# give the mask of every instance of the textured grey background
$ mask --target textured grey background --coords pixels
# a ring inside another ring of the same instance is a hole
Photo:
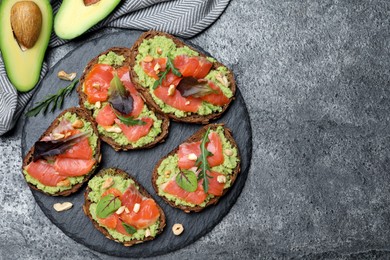
[[[158,259],[280,258],[333,259],[390,259],[390,191],[389,187],[390,151],[389,117],[390,101],[390,40],[389,35],[390,3],[386,1],[331,0],[299,1],[272,0],[256,1],[233,1],[224,14],[212,27],[192,40],[233,69],[237,76],[238,85],[247,103],[253,128],[253,159],[246,186],[229,214],[208,234],[190,246]],[[0,138],[0,258],[11,259],[27,258],[32,259],[110,259],[110,257],[92,251],[76,243],[51,224],[36,204],[20,173],[21,152],[20,125],[8,136]],[[49,63],[52,65],[79,43],[72,46],[65,46],[51,52]]]

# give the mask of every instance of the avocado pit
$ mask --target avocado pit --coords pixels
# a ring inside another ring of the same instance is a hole
[[[38,5],[31,1],[21,1],[16,3],[12,7],[10,17],[11,25],[15,38],[19,45],[22,51],[24,51],[33,47],[37,41],[40,35],[42,27],[42,13]]]

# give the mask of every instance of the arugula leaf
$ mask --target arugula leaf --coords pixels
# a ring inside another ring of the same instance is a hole
[[[134,119],[133,117],[125,117],[120,115],[116,113],[115,113],[119,120],[124,124],[128,126],[140,125],[144,125],[147,123],[143,121],[138,119]]]
[[[176,175],[176,183],[183,189],[189,192],[192,192],[196,191],[198,186],[198,182],[196,174],[194,172],[187,170],[183,170],[183,171]]]
[[[159,79],[155,81],[153,85],[153,89],[155,89],[160,85],[162,85],[162,82],[166,77],[170,70],[173,74],[179,77],[183,76],[182,75],[178,69],[174,67],[174,65],[171,58],[168,55],[167,58],[167,62],[165,71],[158,73]]]
[[[32,108],[26,112],[26,117],[30,117],[38,115],[43,109],[43,114],[46,114],[49,109],[50,105],[52,105],[52,107],[50,111],[53,112],[58,108],[62,108],[64,97],[69,96],[77,84],[79,80],[78,79],[74,81],[71,84],[66,87],[61,89],[55,94],[50,95],[45,97],[45,100],[39,102]]]
[[[120,206],[121,208],[121,202],[119,198],[114,196],[113,194],[108,194],[108,195],[101,198],[97,205],[96,210],[97,217],[102,218],[106,218],[116,211]]]
[[[134,227],[123,222],[122,221],[122,225],[125,229],[127,233],[132,234],[136,233],[137,229]]]
[[[196,162],[197,167],[197,171],[201,170],[200,171],[198,175],[198,180],[204,179],[203,180],[203,187],[205,192],[208,193],[209,181],[208,179],[213,177],[207,174],[207,171],[211,170],[210,166],[207,160],[207,157],[214,155],[209,151],[206,148],[206,143],[210,141],[209,140],[208,136],[210,131],[210,128],[208,128],[202,140],[200,145],[201,153]]]

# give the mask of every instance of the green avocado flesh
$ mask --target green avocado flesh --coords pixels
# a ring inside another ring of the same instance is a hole
[[[84,1],[80,0],[63,0],[58,12],[55,17],[54,24],[54,30],[57,36],[63,39],[67,39],[67,40],[75,38],[79,36],[110,14],[121,1],[119,0],[101,0],[94,4],[87,6],[84,5]]]
[[[124,179],[120,176],[113,176],[114,171],[111,169],[107,169],[107,175],[94,177],[88,182],[88,186],[91,190],[88,197],[92,202],[89,209],[93,219],[108,231],[110,235],[121,242],[130,241],[135,239],[140,240],[144,240],[146,230],[149,229],[152,237],[155,237],[158,231],[159,227],[159,219],[155,223],[147,228],[143,229],[139,229],[133,234],[128,236],[124,235],[113,229],[108,228],[104,226],[99,223],[96,214],[96,207],[103,193],[106,189],[101,188],[103,184],[108,178],[112,178],[114,180],[114,184],[109,188],[115,188],[122,192],[122,195],[130,185],[135,185],[134,181],[130,179]]]
[[[28,182],[34,185],[39,189],[49,194],[53,194],[67,190],[71,189],[75,185],[82,182],[84,180],[84,176],[74,177],[70,177],[66,178],[70,181],[71,185],[68,187],[61,186],[57,187],[46,186],[30,175],[28,173],[26,170],[23,170],[27,181]],[[89,132],[92,128],[91,123],[83,119],[78,117],[75,113],[66,112],[59,120],[66,119],[72,123],[78,119],[82,120],[84,124],[83,128],[80,129],[81,132]],[[96,153],[96,151],[98,136],[94,133],[88,137],[89,144],[90,144],[93,151],[93,157]],[[92,171],[95,169],[96,165],[93,165]]]
[[[147,75],[140,64],[146,56],[150,55],[154,58],[166,57],[168,56],[173,59],[178,55],[199,56],[198,52],[194,51],[186,46],[178,48],[172,40],[163,36],[155,36],[154,38],[142,41],[138,49],[139,53],[136,58],[134,70],[138,77],[139,83],[144,87],[149,89],[150,93],[154,100],[162,110],[165,113],[171,113],[178,117],[185,117],[194,113],[182,111],[166,104],[160,99],[154,95],[153,87],[155,79]],[[225,96],[229,98],[233,96],[232,90],[224,85],[215,78],[217,74],[227,77],[228,73],[228,69],[226,67],[222,66],[215,70],[211,70],[205,78],[211,81],[221,89]],[[210,103],[203,101],[201,106],[195,114],[202,115],[207,115],[222,111],[222,107],[210,104]],[[208,57],[208,61],[215,62],[215,59]],[[161,54],[156,53],[158,48],[162,50]]]
[[[123,133],[123,132],[119,133],[109,132],[102,126],[98,125],[99,134],[112,138],[117,144],[122,145],[127,145],[131,144],[133,148],[141,147],[153,142],[157,136],[161,133],[162,120],[158,119],[154,112],[149,109],[145,104],[141,113],[137,118],[148,117],[153,119],[153,124],[148,134],[142,137],[135,142],[129,141]],[[110,52],[106,55],[101,55],[99,58],[99,63],[111,65],[121,66],[125,58],[121,55],[118,55],[113,52]],[[110,103],[106,102],[101,103],[101,108],[96,108],[95,105],[85,101],[84,106],[88,109],[93,111],[93,117],[96,118],[100,110]],[[113,126],[119,127],[115,122]]]
[[[157,168],[158,176],[156,183],[158,187],[158,194],[165,197],[169,200],[175,202],[176,205],[191,206],[189,207],[199,206],[204,207],[215,195],[208,194],[205,200],[201,205],[197,205],[187,202],[172,195],[163,191],[161,185],[171,180],[173,176],[176,176],[180,171],[178,164],[179,159],[177,154],[166,157]],[[232,145],[223,134],[224,132],[223,127],[218,127],[216,131],[221,139],[222,143],[223,150],[228,149],[232,150],[232,155],[228,156],[224,153],[224,163],[218,166],[212,167],[211,170],[226,175],[226,182],[224,188],[225,190],[231,186],[231,177],[235,168],[239,162],[238,153],[237,149],[232,146]],[[169,177],[165,176],[166,170],[171,172]]]
[[[14,37],[13,30],[11,26],[10,16],[12,7],[19,0],[4,0],[0,2],[0,48],[8,77],[10,81],[19,92],[26,92],[35,87],[39,79],[44,57],[49,41],[52,29],[52,9],[49,1],[45,0],[35,0],[33,1],[40,9],[42,16],[42,27],[38,39],[34,45],[29,49],[22,51],[18,43]]]

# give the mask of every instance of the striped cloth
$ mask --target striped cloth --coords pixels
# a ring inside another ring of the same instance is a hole
[[[115,11],[111,14],[103,21],[89,30],[95,31],[103,27],[110,27],[145,30],[153,29],[167,32],[181,37],[188,38],[198,34],[209,26],[220,16],[227,6],[230,0],[125,0],[117,7]],[[6,75],[3,61],[0,55],[0,136],[12,128],[21,114],[24,108],[32,96],[34,91],[26,93],[18,93],[9,81]],[[53,33],[48,47],[56,47],[67,42],[56,37]],[[52,0],[53,11],[56,13],[62,1]],[[48,68],[44,63],[41,73],[41,79],[46,73]]]

